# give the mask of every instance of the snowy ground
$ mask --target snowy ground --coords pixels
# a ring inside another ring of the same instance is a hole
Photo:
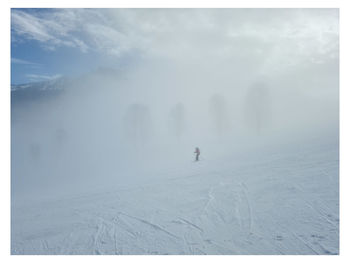
[[[187,163],[182,166],[157,172],[147,184],[133,184],[95,193],[35,202],[12,202],[12,254],[258,254],[339,254],[338,143],[272,151],[262,154],[233,156],[217,159],[206,158],[197,163]]]

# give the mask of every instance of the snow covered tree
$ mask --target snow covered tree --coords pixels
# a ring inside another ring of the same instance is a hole
[[[229,129],[230,125],[230,123],[228,115],[228,107],[225,99],[222,95],[218,94],[214,94],[210,99],[209,104],[209,109],[212,119],[212,123],[215,129],[218,136],[220,137],[224,135]]]
[[[185,123],[185,108],[183,104],[184,103],[178,103],[171,109],[169,119],[169,126],[170,132],[174,135],[179,139],[180,139],[184,132],[186,124]]]
[[[132,141],[136,143],[141,143],[146,141],[150,138],[152,130],[152,125],[150,112],[148,106],[141,104],[131,104],[128,108],[126,113],[124,117],[124,128],[126,136]]]
[[[248,126],[254,130],[257,134],[261,134],[262,130],[267,126],[267,122],[269,118],[270,112],[270,93],[268,88],[265,83],[261,82],[257,82],[252,85],[247,91],[245,104],[246,108],[245,113],[246,111],[246,122]]]

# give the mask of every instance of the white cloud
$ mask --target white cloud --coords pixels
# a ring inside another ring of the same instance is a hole
[[[158,56],[176,60],[186,59],[229,59],[237,56],[248,55],[259,60],[263,58],[267,64],[283,63],[288,64],[298,63],[299,58],[320,61],[325,58],[338,56],[338,11],[334,9],[53,9],[31,13],[13,9],[12,14],[12,28],[15,35],[39,41],[45,48],[53,50],[61,46],[76,48],[83,52],[96,51],[102,54],[120,56],[135,51],[150,57]],[[284,57],[284,61],[274,61],[278,58]]]
[[[79,48],[82,52],[86,52],[88,48],[82,39],[77,38],[75,35],[76,30],[78,29],[76,24],[78,17],[70,14],[70,11],[66,9],[60,10],[53,10],[31,14],[20,10],[12,9],[11,26],[14,33],[14,41],[18,41],[18,36],[22,37],[26,39],[39,41],[45,49],[54,50],[58,47],[65,46]],[[84,21],[80,21],[79,23],[84,23]]]
[[[26,74],[26,76],[29,80],[34,82],[41,81],[53,80],[59,78],[63,76],[59,74],[53,75],[44,75],[30,74]]]
[[[28,61],[26,60],[15,58],[11,58],[11,63],[14,64],[28,65],[31,66],[41,66],[41,64],[33,62]]]

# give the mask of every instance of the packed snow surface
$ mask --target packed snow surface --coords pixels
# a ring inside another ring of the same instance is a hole
[[[123,186],[111,186],[107,189],[83,194],[77,194],[59,198],[12,201],[12,254],[197,254],[339,254],[338,143],[324,143],[276,147],[268,151],[255,151],[212,158],[203,150],[199,162],[186,161],[169,168],[157,170],[144,181],[128,183]]]

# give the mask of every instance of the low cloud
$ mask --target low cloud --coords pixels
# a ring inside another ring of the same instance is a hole
[[[85,52],[93,51],[102,67],[99,71],[72,79],[60,95],[30,103],[16,104],[12,111],[13,164],[13,178],[19,185],[16,190],[25,191],[32,185],[34,191],[45,183],[60,192],[67,187],[88,188],[102,182],[112,185],[117,185],[126,181],[146,181],[155,171],[187,163],[193,156],[194,147],[199,147],[208,160],[218,158],[222,154],[240,154],[251,149],[274,145],[322,139],[336,142],[338,134],[339,106],[338,10],[334,9],[50,9],[25,11],[14,9],[12,13],[12,32],[15,36],[14,41],[37,40],[46,49],[54,50],[62,46]],[[60,75],[44,75],[50,72],[45,70],[44,74],[27,74],[34,81],[54,79]],[[103,63],[106,56],[111,63],[125,60],[127,65],[113,70]],[[71,58],[59,57],[59,65],[69,65]],[[61,182],[65,187],[58,187]]]
[[[37,66],[35,67],[41,66],[41,64],[33,62],[28,61],[26,60],[15,58],[11,58],[11,63],[14,64],[26,65],[33,66]]]
[[[51,75],[44,75],[30,74],[26,74],[26,76],[29,80],[34,82],[41,81],[45,81],[57,79],[63,76],[59,74]]]

